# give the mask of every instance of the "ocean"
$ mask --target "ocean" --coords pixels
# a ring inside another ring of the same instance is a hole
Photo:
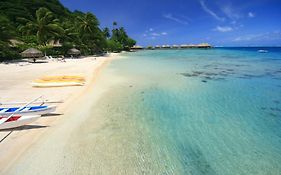
[[[92,165],[86,168],[85,172],[92,170],[98,174],[157,174],[166,175],[170,174],[197,175],[216,175],[261,174],[274,175],[281,174],[281,48],[266,48],[269,53],[258,53],[259,48],[214,48],[212,49],[162,50],[143,51],[122,54],[119,59],[113,61],[102,74],[102,81],[107,81],[105,77],[115,77],[116,81],[112,82],[110,87],[95,105],[91,108],[92,119],[87,121],[85,126],[99,118],[102,122],[99,128],[85,127],[81,132],[86,138],[80,137],[86,142],[78,156],[80,161]]]

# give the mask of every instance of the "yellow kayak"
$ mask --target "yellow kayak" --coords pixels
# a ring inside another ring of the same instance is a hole
[[[74,76],[64,75],[62,76],[47,76],[37,79],[32,82],[32,86],[37,87],[53,87],[70,86],[83,86],[85,83],[85,78],[81,76]]]

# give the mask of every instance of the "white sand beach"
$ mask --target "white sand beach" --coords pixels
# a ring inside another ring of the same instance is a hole
[[[68,116],[67,115],[67,111],[74,108],[81,100],[81,98],[85,98],[88,91],[93,88],[95,82],[98,77],[98,75],[104,66],[108,64],[111,60],[117,56],[117,54],[112,54],[105,57],[88,57],[81,59],[67,59],[66,62],[54,62],[56,61],[37,63],[29,63],[25,62],[5,64],[0,64],[0,103],[15,102],[27,102],[43,95],[46,100],[53,101],[64,101],[58,104],[57,105],[56,115],[41,118],[35,122],[23,127],[19,129],[3,131],[0,131],[0,140],[2,140],[0,144],[0,174],[6,174],[6,171],[16,164],[15,162],[32,147],[37,146],[37,141],[50,133],[53,126],[57,126],[58,122],[64,122]],[[32,87],[31,83],[33,80],[48,75],[75,75],[84,76],[86,80],[86,84],[83,86],[60,87],[48,88],[38,88]],[[63,133],[56,133],[61,135],[63,138]]]

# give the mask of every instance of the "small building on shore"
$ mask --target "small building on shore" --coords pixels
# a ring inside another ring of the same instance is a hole
[[[145,48],[143,47],[138,45],[134,45],[136,46],[131,47],[131,50],[143,50]]]

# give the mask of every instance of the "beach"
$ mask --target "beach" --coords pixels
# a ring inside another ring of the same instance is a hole
[[[60,73],[65,74],[70,72],[86,76],[87,84],[83,87],[69,87],[74,89],[67,91],[56,89],[48,89],[53,92],[47,95],[52,100],[56,100],[65,93],[64,103],[59,105],[57,112],[64,114],[43,117],[39,120],[24,129],[12,133],[1,144],[1,174],[13,175],[48,174],[145,174],[180,174],[189,175],[216,174],[220,175],[253,174],[280,174],[281,149],[280,130],[281,122],[280,75],[280,48],[266,48],[270,52],[263,54],[256,52],[261,48],[214,48],[210,49],[193,49],[147,50],[131,53],[126,52],[100,62],[89,57],[74,64],[81,64],[81,68],[69,66]],[[26,85],[37,76],[33,75],[30,79],[26,81]],[[60,69],[55,71],[51,74],[59,74]],[[34,98],[42,94],[34,94]]]
[[[54,115],[43,117],[27,126],[14,130],[0,131],[0,139],[2,139],[0,153],[0,174],[3,174],[20,157],[33,145],[37,143],[38,139],[49,133],[52,129],[55,126],[60,122],[67,120],[67,111],[74,108],[78,108],[78,106],[83,106],[83,101],[80,100],[87,94],[89,90],[93,89],[94,84],[100,72],[111,60],[117,56],[117,54],[112,54],[102,57],[88,57],[81,59],[66,59],[66,62],[52,61],[39,61],[38,63],[18,62],[6,64],[0,64],[0,103],[19,102],[28,102],[40,96],[49,101],[61,101],[64,103],[58,103]],[[38,88],[32,87],[31,82],[43,76],[51,76],[55,75],[77,75],[85,77],[86,81],[85,86],[54,87],[52,88]]]

